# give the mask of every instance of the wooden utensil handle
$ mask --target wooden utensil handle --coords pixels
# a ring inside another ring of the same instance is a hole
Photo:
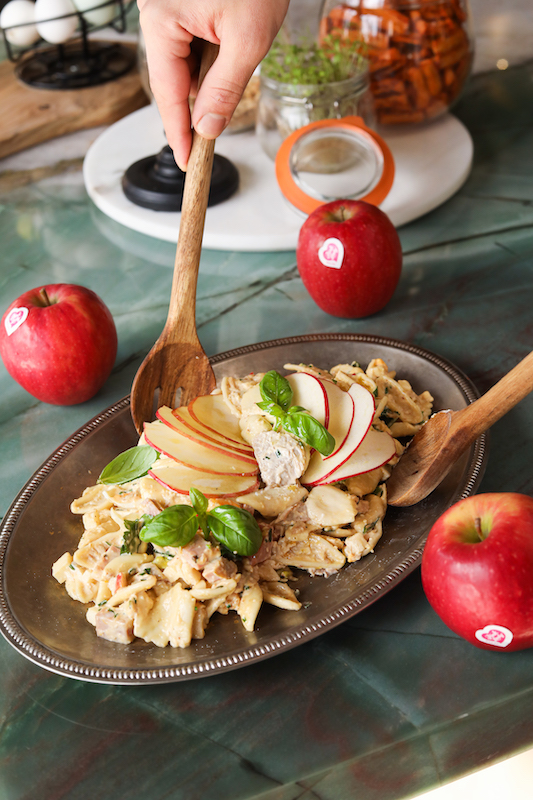
[[[193,130],[192,144],[185,180],[174,272],[169,309],[166,326],[168,331],[173,330],[178,319],[181,323],[180,338],[192,341],[197,339],[195,323],[196,289],[206,212],[208,203],[215,144],[214,140],[206,140]],[[199,79],[199,87],[208,70],[218,56],[219,46],[205,41],[202,55]]]
[[[461,431],[467,444],[471,444],[478,436],[490,427],[533,390],[533,352],[531,352],[497,383],[480,398],[459,412],[455,412],[450,431],[457,435]]]

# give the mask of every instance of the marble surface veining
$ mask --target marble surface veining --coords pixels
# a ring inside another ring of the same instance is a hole
[[[0,640],[0,800],[87,800],[103,793],[123,800],[352,800],[400,800],[533,744],[533,651],[502,654],[478,650],[452,634],[428,607],[417,572],[362,613],[317,639],[267,661],[221,675],[172,685],[131,687],[86,684],[40,670]],[[266,339],[316,332],[356,332],[385,335],[423,346],[455,362],[483,392],[530,351],[533,339],[533,64],[475,76],[455,111],[473,135],[476,157],[470,178],[458,194],[439,209],[400,230],[404,256],[402,279],[392,301],[381,313],[363,320],[339,320],[316,308],[299,279],[293,252],[269,254],[203,252],[198,287],[198,335],[208,355]],[[11,189],[0,196],[0,297],[2,310],[24,290],[49,282],[75,282],[94,288],[110,307],[118,328],[119,351],[112,377],[94,399],[78,407],[59,408],[36,402],[0,368],[0,511],[3,515],[18,491],[49,454],[92,416],[128,393],[136,369],[161,330],[166,315],[174,253],[174,246],[134,233],[105,218],[89,203],[78,171]],[[528,397],[492,428],[490,458],[480,491],[532,491],[533,397]],[[17,168],[26,169],[32,154],[20,154]]]

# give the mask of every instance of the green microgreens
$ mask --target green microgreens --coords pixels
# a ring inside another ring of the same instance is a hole
[[[261,65],[261,74],[280,83],[298,85],[318,85],[346,80],[366,70],[366,61],[364,55],[364,43],[360,41],[351,41],[328,35],[323,37],[320,44],[312,42],[303,45],[284,43],[277,38]]]

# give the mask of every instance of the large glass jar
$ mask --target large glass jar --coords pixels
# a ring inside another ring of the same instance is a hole
[[[372,99],[369,89],[369,79],[367,69],[343,81],[319,84],[293,84],[281,83],[265,76],[261,75],[260,95],[256,124],[256,132],[263,150],[274,160],[282,141],[293,132],[315,121],[326,119],[339,119],[349,116],[361,116],[367,124],[373,123]]]
[[[382,124],[420,123],[438,116],[447,111],[457,99],[470,72],[473,56],[469,9],[466,0],[340,0],[326,0],[323,7],[319,36],[332,35],[347,41],[364,40],[370,67],[370,83],[373,96],[377,121]]]

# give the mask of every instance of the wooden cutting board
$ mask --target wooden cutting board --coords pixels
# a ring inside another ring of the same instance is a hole
[[[137,69],[133,68],[126,75],[102,85],[74,90],[59,90],[35,89],[22,82],[16,77],[13,62],[5,61],[0,64],[0,108],[2,112],[0,119],[0,158],[4,157],[53,138],[80,130],[109,124],[150,103],[143,89]]]

